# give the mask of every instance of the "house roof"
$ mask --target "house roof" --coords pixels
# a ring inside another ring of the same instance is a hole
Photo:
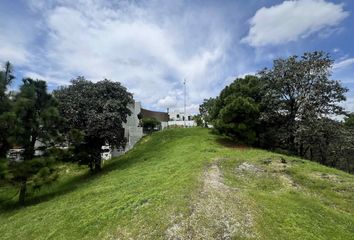
[[[161,122],[165,122],[169,121],[169,116],[167,112],[163,112],[153,111],[141,108],[141,114],[143,118],[154,118]]]

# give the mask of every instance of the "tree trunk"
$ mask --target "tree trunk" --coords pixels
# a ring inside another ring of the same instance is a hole
[[[101,162],[102,164],[101,156],[100,152],[97,154],[95,154],[95,160],[94,164],[95,172],[97,172],[101,171]]]
[[[99,161],[95,163],[95,171],[97,172],[101,171],[102,167],[101,166],[101,160],[99,160]]]
[[[91,162],[88,163],[90,170],[90,172],[93,173],[94,171],[94,164]]]
[[[26,182],[28,181],[24,180],[21,184],[20,188],[19,199],[19,203],[20,205],[24,205],[25,201],[25,197],[27,188]]]
[[[302,157],[304,157],[304,147],[302,142],[301,141],[299,148],[299,155]]]
[[[295,141],[295,137],[293,133],[290,133],[289,140],[289,149],[291,153],[295,154],[296,152]]]
[[[295,101],[294,99],[290,99],[290,112],[289,116],[288,125],[287,127],[289,136],[288,141],[289,147],[288,145],[290,152],[297,154],[296,153],[295,140],[296,118],[296,114]]]
[[[25,149],[24,154],[24,158],[25,160],[29,160],[33,159],[35,151],[35,144],[37,140],[37,134],[35,133],[33,133],[31,137],[31,139],[28,144],[24,147]]]

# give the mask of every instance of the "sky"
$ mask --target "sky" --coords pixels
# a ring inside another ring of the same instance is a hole
[[[50,91],[60,86],[70,84],[70,80],[80,76],[95,82],[106,78],[123,84],[145,108],[163,111],[180,111],[183,106],[183,80],[186,79],[187,99],[187,112],[196,113],[203,99],[217,96],[222,89],[236,78],[256,73],[265,67],[271,67],[273,59],[295,55],[301,55],[305,52],[320,50],[328,52],[335,61],[332,78],[340,81],[348,88],[347,101],[343,104],[348,111],[354,111],[354,0],[304,0],[292,1],[258,0],[241,1],[176,0],[172,1],[158,0],[75,0],[1,0],[0,17],[0,64],[10,60],[14,67],[17,79],[10,88],[16,90],[24,77],[46,80]]]

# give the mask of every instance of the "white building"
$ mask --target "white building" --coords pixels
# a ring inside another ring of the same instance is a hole
[[[110,159],[112,157],[121,155],[132,148],[142,137],[143,135],[143,129],[140,125],[140,121],[138,116],[141,112],[141,103],[139,102],[134,102],[134,104],[128,107],[131,111],[131,115],[127,117],[127,122],[123,123],[124,131],[124,135],[127,140],[127,143],[124,149],[115,149],[112,151],[107,151],[107,146],[103,146],[103,148],[101,148],[105,151],[102,153],[102,158],[106,160],[106,159]]]
[[[193,116],[189,114],[185,114],[180,112],[171,112],[173,113],[169,113],[169,118],[168,125],[171,126],[175,125],[180,126],[192,127],[197,126],[196,122],[193,120]]]

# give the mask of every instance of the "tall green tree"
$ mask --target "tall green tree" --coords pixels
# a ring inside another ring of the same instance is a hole
[[[202,114],[198,114],[194,116],[193,115],[193,120],[195,121],[197,126],[200,127],[207,127],[201,115]]]
[[[14,119],[14,115],[10,113],[11,111],[11,102],[9,96],[7,92],[9,86],[15,77],[14,78],[13,72],[13,68],[10,62],[6,62],[4,65],[4,69],[0,71],[0,158],[5,158],[6,154],[10,147],[10,144],[8,140],[9,136],[9,132],[12,127]]]
[[[215,128],[220,133],[229,136],[237,140],[252,144],[256,142],[257,138],[257,129],[259,124],[261,107],[262,93],[262,82],[258,77],[249,75],[244,78],[239,78],[229,85],[224,88],[216,99],[210,111],[211,112],[210,117]]]
[[[71,143],[75,146],[74,150],[76,155],[75,161],[88,166],[93,171],[97,171],[101,169],[101,154],[103,145],[108,144],[112,147],[121,148],[125,146],[126,142],[124,135],[123,123],[127,121],[127,116],[132,114],[128,107],[133,103],[133,99],[132,94],[127,91],[120,83],[107,80],[100,81],[96,83],[90,82],[83,77],[79,77],[72,81],[71,85],[63,87],[53,92],[55,96],[58,99],[60,112],[67,122],[68,130],[71,128],[70,135],[75,137],[71,138]]]
[[[344,94],[348,91],[337,81],[331,79],[331,71],[333,63],[329,55],[323,52],[309,52],[300,57],[294,56],[284,59],[279,59],[275,60],[271,69],[265,69],[259,73],[265,84],[264,93],[263,104],[266,108],[263,113],[263,119],[270,121],[282,121],[281,124],[285,129],[286,133],[280,141],[285,142],[287,147],[292,152],[296,154],[302,143],[296,140],[298,130],[303,126],[322,118],[331,115],[343,114],[343,108],[338,104],[346,99]]]
[[[208,127],[208,124],[211,124],[212,120],[212,112],[215,102],[215,98],[210,98],[208,99],[204,99],[203,103],[199,106],[200,117],[204,124],[204,127]]]
[[[25,78],[19,92],[15,97],[13,105],[13,113],[15,117],[14,127],[11,132],[11,142],[24,149],[23,156],[23,160],[19,161],[8,161],[8,180],[13,184],[20,187],[19,201],[22,205],[24,203],[28,185],[37,188],[56,179],[57,175],[53,166],[53,159],[49,157],[44,157],[34,156],[37,150],[43,155],[46,149],[55,145],[56,141],[60,135],[59,131],[61,124],[61,118],[56,107],[56,102],[52,95],[47,93],[47,89],[46,82],[41,80],[34,80],[29,78]]]

